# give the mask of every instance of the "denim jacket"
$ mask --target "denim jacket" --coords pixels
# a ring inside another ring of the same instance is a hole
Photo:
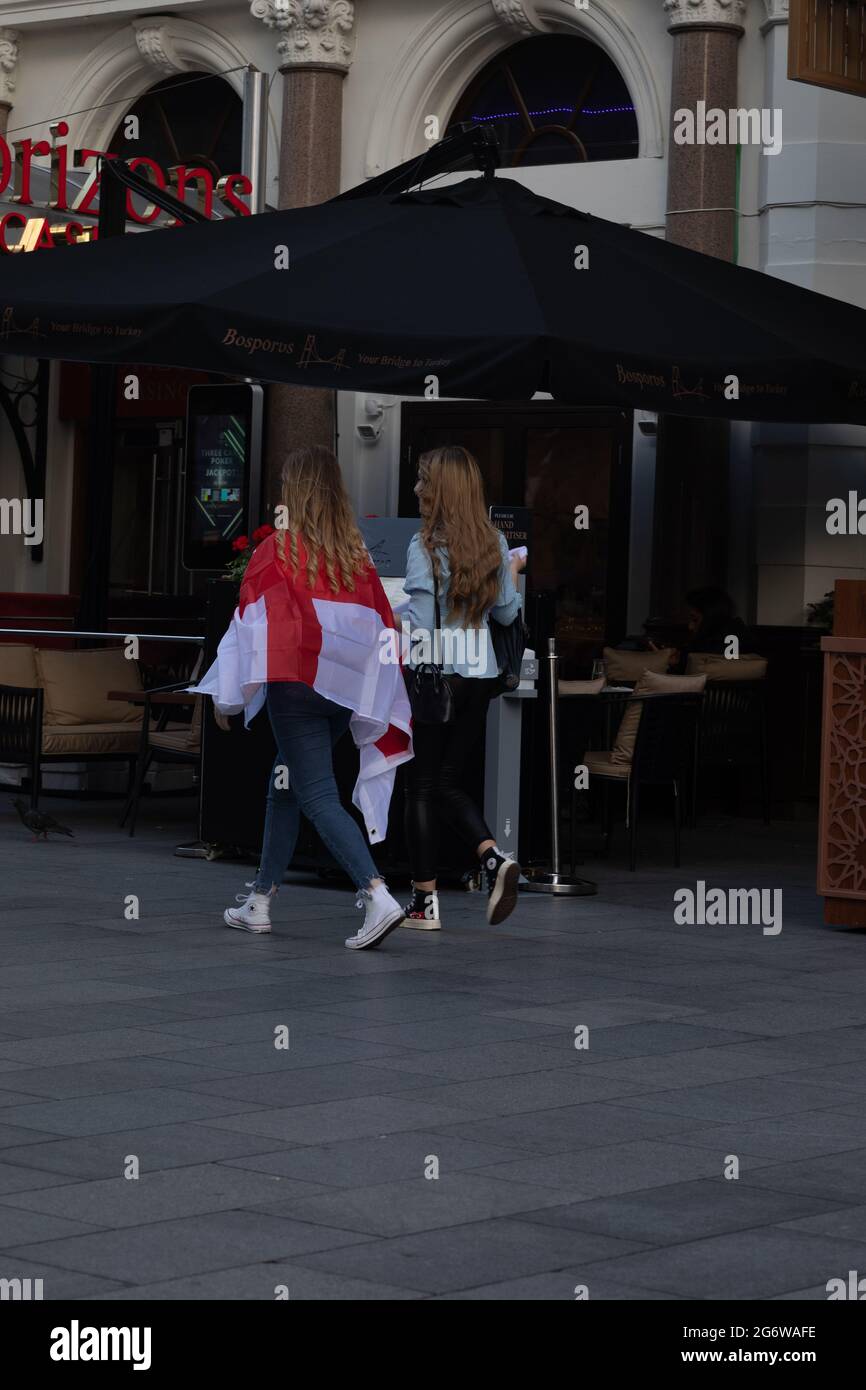
[[[507,542],[501,532],[499,537],[501,556],[498,591],[494,605],[485,613],[482,623],[478,627],[468,628],[462,623],[460,615],[448,611],[447,598],[450,580],[450,569],[447,547],[436,547],[439,570],[439,597],[441,633],[434,641],[433,632],[435,624],[433,571],[429,555],[418,532],[412,539],[408,549],[406,575],[403,588],[409,597],[409,606],[404,615],[409,625],[409,666],[432,660],[441,661],[446,673],[479,678],[494,678],[499,672],[487,621],[488,615],[504,625],[510,624],[518,614],[521,600],[513,581],[509,563]]]

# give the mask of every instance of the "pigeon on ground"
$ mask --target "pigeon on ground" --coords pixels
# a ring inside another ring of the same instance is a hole
[[[34,833],[34,839],[38,839],[41,834],[47,842],[49,831],[54,833],[61,834],[74,838],[73,832],[45,813],[29,809],[26,802],[23,798],[16,798],[13,803],[23,824]]]

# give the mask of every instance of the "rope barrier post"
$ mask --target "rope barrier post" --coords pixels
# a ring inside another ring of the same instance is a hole
[[[559,791],[558,782],[559,754],[558,717],[559,659],[554,638],[548,638],[549,739],[550,812],[551,816],[551,863],[549,868],[528,868],[524,871],[526,882],[521,884],[522,891],[545,893],[564,896],[589,896],[597,893],[598,885],[590,880],[562,873],[560,863]]]

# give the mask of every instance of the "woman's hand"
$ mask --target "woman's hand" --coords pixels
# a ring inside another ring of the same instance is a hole
[[[526,567],[526,555],[511,555],[509,562],[512,578],[516,588],[517,577]]]
[[[231,728],[229,717],[221,712],[214,706],[214,719],[218,728],[224,732],[229,732]]]

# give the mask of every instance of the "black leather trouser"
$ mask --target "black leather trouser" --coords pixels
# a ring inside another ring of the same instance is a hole
[[[452,723],[441,725],[413,725],[414,758],[407,766],[405,813],[405,831],[412,877],[415,882],[429,882],[437,877],[438,837],[438,818],[442,818],[473,852],[481,842],[493,838],[480,810],[461,786],[467,763],[484,740],[488,704],[498,688],[497,680],[448,676],[454,695],[456,718]]]

